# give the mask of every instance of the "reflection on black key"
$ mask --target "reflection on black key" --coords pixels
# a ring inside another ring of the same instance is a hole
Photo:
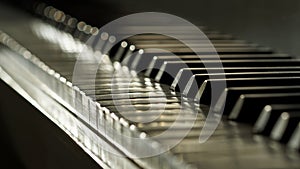
[[[139,39],[131,42],[129,38],[129,42],[133,44],[166,44],[175,44],[182,43],[176,39],[158,39],[154,40],[144,39]],[[220,44],[224,43],[231,44],[239,44],[243,43],[246,44],[246,42],[242,40],[237,40],[231,39],[233,40],[223,39],[210,39],[210,42],[213,44]],[[207,40],[197,40],[189,39],[189,42],[192,44],[199,43],[200,41],[200,44],[207,44]]]
[[[269,105],[265,106],[257,120],[253,128],[253,132],[255,133],[262,134],[268,136],[269,136],[275,124],[282,112],[287,111],[300,111],[300,105],[298,104],[283,104],[285,105],[279,104],[271,105]]]
[[[199,60],[200,62],[200,57],[196,55],[184,55],[182,56],[154,56],[148,67],[146,73],[145,71],[145,75],[151,77],[155,77],[157,74],[162,65],[165,61],[183,61],[195,60]],[[216,55],[211,55],[204,58],[201,57],[201,60],[216,60],[220,58]],[[204,59],[206,58],[211,58],[209,59]]]
[[[171,43],[163,43],[165,44],[151,43],[150,42],[146,44],[145,43],[141,44],[137,43],[135,46],[140,49],[151,48],[161,48],[180,47],[178,48],[184,47],[188,47],[185,44],[181,43],[175,43],[177,44]],[[217,44],[212,45],[216,48],[225,47],[223,48],[238,47],[258,47],[258,45],[253,44],[241,43],[237,44],[239,43],[233,44],[235,43],[220,43],[218,44]],[[205,48],[213,46],[211,45],[213,44],[202,43],[204,44],[198,43],[191,43],[190,42],[189,47],[200,47]]]
[[[158,82],[165,83],[167,84],[175,78],[180,69],[185,68],[213,68],[234,67],[251,67],[282,66],[296,66],[300,65],[300,59],[279,59],[277,60],[225,60],[221,62],[219,61],[221,60],[204,60],[206,61],[193,60],[184,62],[182,61],[165,61],[163,65],[161,67],[159,73],[155,76],[155,80]]]
[[[295,104],[299,102],[300,97],[300,93],[278,93],[274,94],[249,94],[241,95],[229,116],[229,119],[241,122],[245,122],[253,124],[257,119],[260,113],[265,106],[271,104]]]
[[[186,47],[186,45],[180,41],[177,42],[179,43],[166,43],[168,42],[161,44],[157,43],[153,43],[150,41],[147,43],[136,43],[135,45],[139,47],[140,48],[156,48],[163,47],[161,48],[168,47]],[[238,42],[232,41],[227,41],[227,43],[222,43],[222,41],[215,43],[213,41],[210,42],[215,44],[213,45],[216,47],[259,47],[259,45],[252,43],[246,43],[242,41]],[[194,43],[193,39],[189,45],[190,46],[207,47],[211,46],[211,44],[200,40],[199,41],[198,43]],[[209,31],[208,34],[213,33],[215,34],[216,32]],[[190,31],[189,34],[191,33]]]
[[[233,79],[213,79],[205,80],[203,84],[200,87],[199,91],[196,96],[194,100],[199,103],[208,105],[216,103],[217,100],[211,100],[212,93],[212,87],[223,86],[225,83],[227,88],[232,87],[240,87],[269,86],[295,86],[300,85],[300,77],[280,77],[274,78],[276,77],[272,77],[270,78],[239,78]],[[222,89],[219,89],[218,88],[219,93],[215,92],[213,97],[218,98],[224,90],[220,91]],[[217,90],[217,89],[213,89],[213,90]]]
[[[179,48],[177,47],[173,47],[175,48],[164,48],[164,50],[170,51],[167,53],[164,54],[164,53],[150,50],[148,53],[154,55],[152,56],[163,55],[169,55],[169,53],[170,52],[174,54],[182,55],[199,54],[199,55],[204,54],[216,54],[215,50],[220,54],[256,54],[254,53],[261,54],[271,54],[272,52],[273,51],[269,48],[261,47],[241,47],[233,48],[235,47],[229,48],[217,48],[213,49],[212,47],[204,48],[197,48],[197,47],[193,50],[190,48],[183,47]]]
[[[283,54],[251,54],[247,54],[241,55],[243,54],[237,55],[201,55],[200,56],[196,55],[192,55],[164,56],[154,56],[149,64],[149,65],[146,72],[145,73],[146,76],[154,76],[157,74],[158,70],[162,65],[164,61],[176,61],[180,60],[184,61],[193,60],[219,60],[217,59],[224,60],[240,60],[263,59],[291,59],[291,56]],[[145,62],[144,59],[143,62]]]
[[[300,86],[257,86],[253,87],[232,87],[226,88],[220,97],[220,98],[215,106],[214,111],[218,112],[222,110],[223,108],[223,115],[228,115],[231,111],[239,97],[243,94],[251,94],[270,93],[295,93],[300,92]]]
[[[296,111],[294,112],[283,112],[280,116],[273,129],[271,133],[271,138],[275,140],[279,141],[283,143],[287,143],[291,137],[296,128],[297,128],[300,121],[300,111]]]
[[[174,80],[171,86],[171,89],[177,91],[179,91],[179,87],[177,86],[186,86],[186,85],[188,81],[194,74],[221,73],[224,71],[224,73],[241,72],[273,72],[292,71],[300,71],[300,67],[224,67],[223,69],[217,68],[184,68],[179,71]]]
[[[134,43],[137,40],[170,40],[174,38],[168,36],[157,34],[141,34],[139,35],[131,36],[129,39],[130,41]],[[179,38],[189,40],[194,40],[192,39],[198,40],[199,38],[202,39],[208,39],[204,36],[200,36],[202,35],[195,36],[195,34],[176,34],[176,37]],[[232,37],[233,36],[224,34],[216,33],[212,33],[214,34],[209,34],[206,36],[210,39],[232,39]],[[177,43],[179,42],[177,39]]]
[[[287,72],[251,72],[235,73],[231,73],[207,74],[197,74],[193,75],[189,81],[186,86],[178,86],[182,89],[183,88],[184,90],[182,95],[188,98],[194,98],[196,94],[195,91],[198,91],[199,87],[205,80],[210,79],[215,79],[234,78],[246,78],[272,77],[300,77],[300,72],[291,72],[285,71]]]

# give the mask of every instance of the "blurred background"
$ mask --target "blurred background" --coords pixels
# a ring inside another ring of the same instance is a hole
[[[183,1],[177,0],[152,0],[148,1],[132,0],[125,1],[119,0],[104,1],[100,0],[66,0],[62,1],[58,0],[43,0],[43,1],[76,17],[85,21],[90,24],[102,26],[103,20],[107,22],[130,13],[143,12],[164,12],[179,16],[190,21],[195,24],[200,25],[204,25],[216,30],[234,35],[235,37],[274,48],[275,50],[295,55],[300,55],[299,41],[300,39],[300,20],[298,19],[300,15],[300,1],[296,0],[283,1],[275,0],[187,0]],[[31,9],[36,0],[4,0],[23,9]]]

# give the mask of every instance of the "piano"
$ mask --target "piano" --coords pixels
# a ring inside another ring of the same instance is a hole
[[[293,169],[300,168],[300,59],[286,52],[280,52],[268,47],[244,40],[202,25],[197,17],[191,18],[191,22],[175,15],[158,12],[142,12],[135,10],[121,9],[121,5],[95,1],[68,1],[64,2],[31,0],[1,3],[0,44],[0,85],[2,96],[0,105],[1,121],[2,168],[167,168],[198,168],[263,169]],[[297,54],[297,50],[283,45],[279,49]],[[145,6],[152,10],[151,2]],[[261,37],[256,37],[259,42],[264,42]],[[275,48],[281,43],[273,42]]]

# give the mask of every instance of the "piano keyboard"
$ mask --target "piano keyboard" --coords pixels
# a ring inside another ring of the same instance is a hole
[[[39,88],[70,111],[63,117],[56,112],[48,112],[49,118],[59,122],[70,136],[88,152],[90,152],[93,159],[101,161],[100,166],[107,168],[250,168],[269,168],[286,169],[299,168],[300,134],[300,67],[300,60],[287,54],[278,53],[269,48],[235,39],[231,36],[201,27],[218,52],[223,68],[216,67],[217,56],[206,52],[207,45],[194,43],[195,52],[176,40],[162,35],[146,34],[133,36],[123,41],[108,52],[97,71],[96,78],[89,74],[79,74],[83,77],[73,82],[74,69],[78,56],[83,48],[87,48],[91,55],[96,55],[97,51],[84,44],[87,39],[101,33],[103,46],[109,44],[113,37],[62,12],[50,6],[41,4],[36,7],[36,13],[42,20],[21,13],[26,23],[18,22],[14,23],[15,28],[0,34],[1,45],[0,52],[1,79],[10,84],[5,75],[12,76],[16,81],[20,80]],[[204,143],[199,143],[199,136],[207,119],[209,110],[218,113],[224,109],[223,118],[212,136]],[[226,83],[226,88],[217,94],[217,100],[212,99],[213,85]],[[177,57],[157,52],[147,52],[146,48],[160,48],[172,52]],[[196,37],[195,33],[187,31],[182,37],[191,41]],[[86,70],[92,69],[93,64],[81,57]],[[170,26],[169,31],[182,34],[182,28]],[[144,50],[139,56],[130,54]],[[94,79],[96,86],[89,86]],[[163,29],[158,26],[147,29]],[[128,137],[137,138],[135,143]],[[139,27],[127,28],[133,31]],[[145,64],[147,69],[141,72]],[[104,143],[100,138],[104,139],[108,143]],[[201,56],[200,61],[196,53]],[[109,143],[111,148],[106,148]]]

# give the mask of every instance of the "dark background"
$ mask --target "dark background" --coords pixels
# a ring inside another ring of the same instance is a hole
[[[85,21],[90,24],[100,26],[107,22],[130,13],[141,12],[164,12],[176,15],[190,21],[195,24],[208,26],[219,31],[232,34],[238,38],[273,48],[278,51],[300,56],[299,40],[300,42],[300,0],[294,0],[281,1],[277,0],[151,0],[147,1],[139,0],[112,0],[108,1],[98,0],[43,0],[43,1],[76,17]],[[36,0],[13,0],[14,3],[19,5],[20,7],[29,9]],[[6,0],[11,3],[12,0]]]
[[[154,0],[145,2],[136,0],[127,2],[119,0],[120,6],[124,6],[133,8],[138,11],[162,11],[171,13],[187,19],[195,23],[200,23],[202,24],[223,32],[232,34],[241,39],[244,39],[252,42],[271,47],[277,50],[295,55],[300,55],[300,19],[299,21],[300,13],[300,0],[294,0],[281,1],[277,0],[187,0],[183,1],[161,0]]]

